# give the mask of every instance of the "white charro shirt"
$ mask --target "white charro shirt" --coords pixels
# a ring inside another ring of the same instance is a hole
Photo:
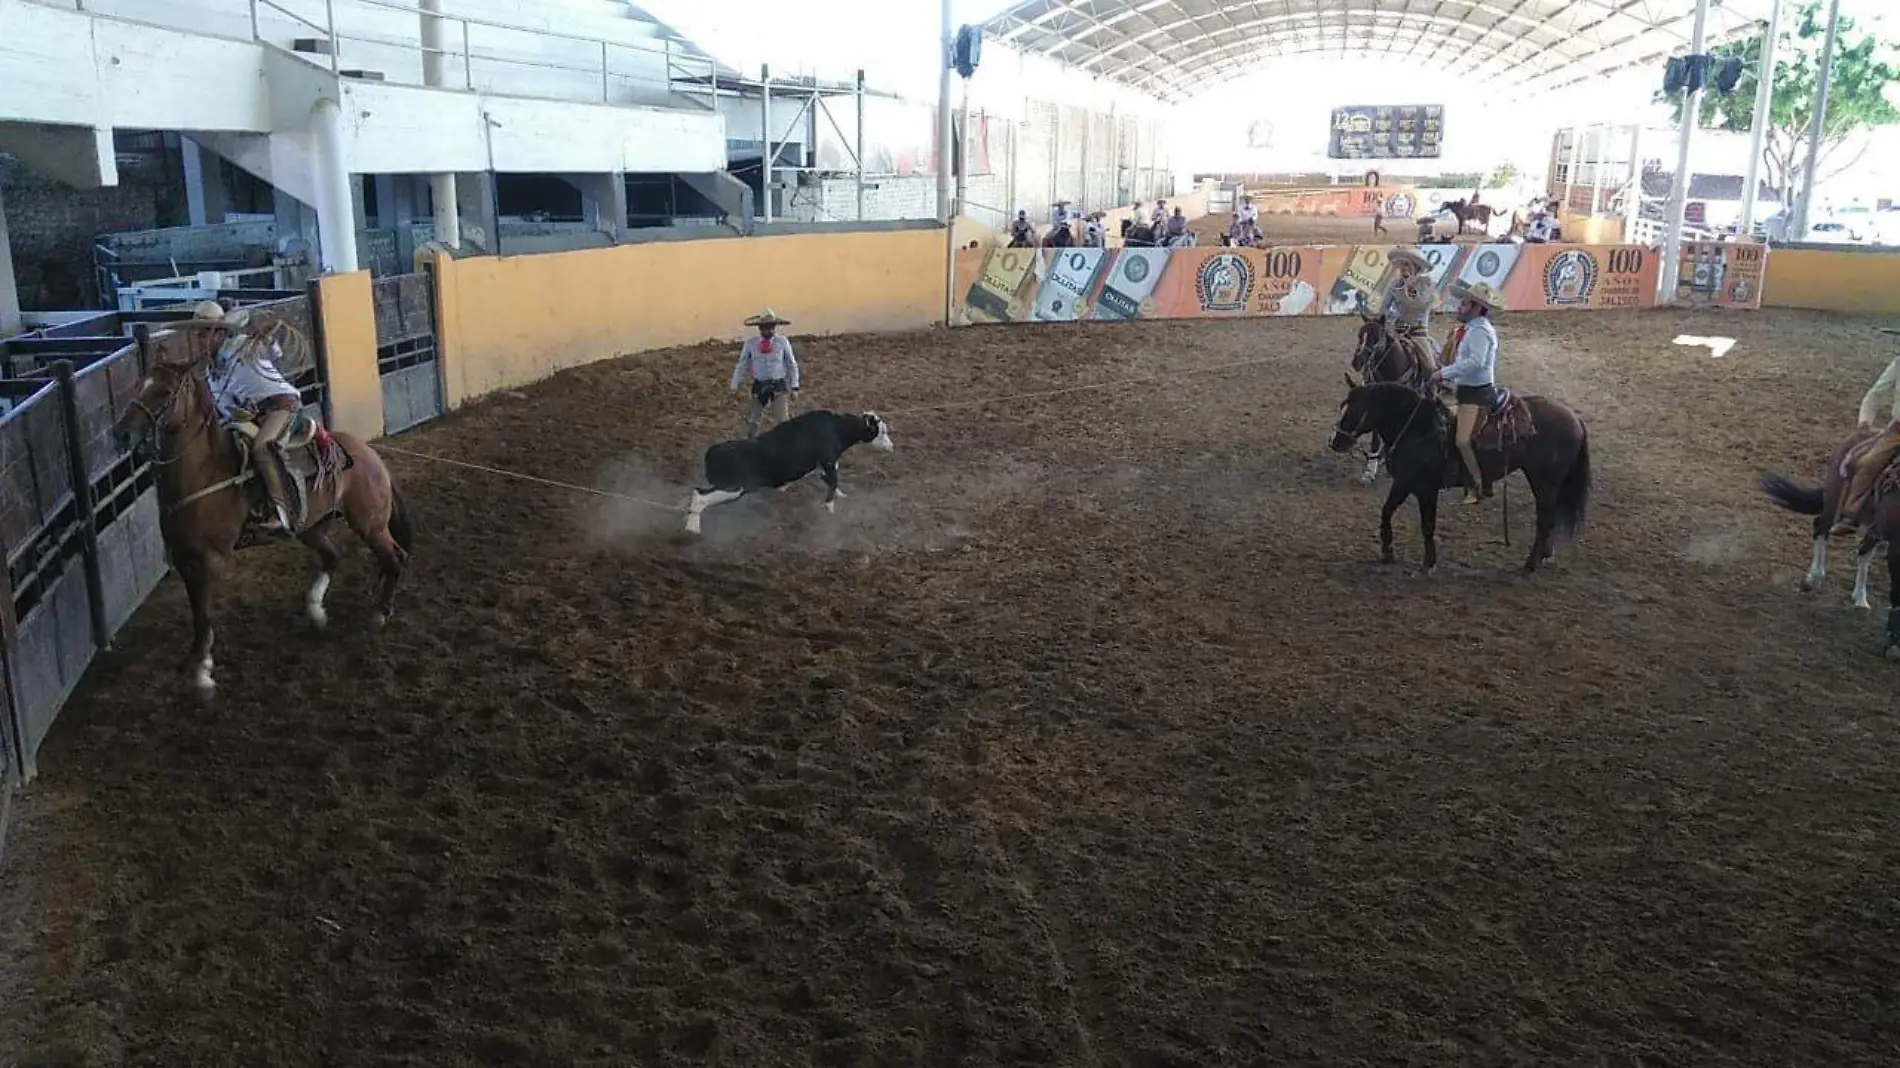
[[[243,358],[236,355],[241,339],[233,338],[225,342],[211,371],[209,382],[215,403],[221,415],[228,420],[234,408],[242,408],[256,412],[263,402],[277,396],[300,397],[299,391],[279,372],[274,363],[282,357],[281,347],[273,341],[264,352],[253,351]]]
[[[1859,412],[1859,424],[1869,426],[1881,426],[1886,422],[1900,420],[1900,356],[1891,360],[1873,385],[1863,397]]]
[[[1440,372],[1444,380],[1457,387],[1479,387],[1493,385],[1498,351],[1498,338],[1490,316],[1477,316],[1465,325],[1454,362],[1444,367]]]
[[[766,338],[756,336],[745,341],[732,373],[729,389],[737,390],[749,370],[751,378],[756,381],[784,380],[789,388],[795,390],[800,389],[800,373],[791,342],[783,337]]]

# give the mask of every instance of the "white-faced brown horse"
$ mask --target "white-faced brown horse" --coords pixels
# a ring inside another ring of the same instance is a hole
[[[1523,470],[1536,502],[1536,533],[1524,569],[1528,574],[1554,559],[1556,535],[1571,537],[1582,531],[1592,480],[1587,427],[1569,407],[1547,397],[1511,397],[1502,412],[1486,415],[1474,439],[1484,471],[1481,480],[1496,481]],[[1382,562],[1394,563],[1392,517],[1409,496],[1417,496],[1424,549],[1423,569],[1428,575],[1437,564],[1435,530],[1438,493],[1460,481],[1462,465],[1454,444],[1454,419],[1445,406],[1405,385],[1391,382],[1357,386],[1347,375],[1349,390],[1330,442],[1334,452],[1348,452],[1358,438],[1372,433],[1382,438],[1393,485],[1382,508],[1380,530]]]
[[[121,447],[147,452],[156,469],[161,530],[170,561],[185,585],[192,612],[193,643],[182,668],[201,697],[209,700],[214,691],[212,614],[217,583],[228,574],[233,553],[258,541],[265,510],[246,435],[220,421],[207,378],[208,363],[229,328],[219,323],[190,323],[170,335],[140,339],[146,371],[133,400],[113,425]],[[376,555],[381,571],[374,621],[379,627],[393,613],[395,593],[414,534],[408,516],[388,470],[376,452],[352,434],[332,434],[299,420],[290,433],[287,448],[303,507],[291,509],[297,537],[316,554],[319,570],[305,598],[310,621],[321,630],[327,623],[324,598],[343,555],[333,540],[334,520],[341,518]]]
[[[1813,517],[1812,564],[1800,587],[1809,593],[1819,588],[1826,573],[1827,545],[1846,491],[1849,455],[1872,439],[1876,430],[1862,427],[1832,452],[1820,488],[1803,487],[1771,472],[1761,477],[1761,488],[1776,504],[1793,512]],[[1871,610],[1867,584],[1872,560],[1881,543],[1886,543],[1890,588],[1890,602],[1886,633],[1886,656],[1900,661],[1900,492],[1884,487],[1873,504],[1874,517],[1860,538],[1856,551],[1856,576],[1851,599],[1852,607]]]

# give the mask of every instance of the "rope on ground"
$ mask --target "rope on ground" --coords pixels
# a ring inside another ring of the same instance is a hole
[[[406,449],[384,443],[378,443],[373,447],[378,451],[413,457],[515,479],[629,502],[676,513],[684,513],[687,509],[678,505],[671,505],[588,486],[544,478]]]

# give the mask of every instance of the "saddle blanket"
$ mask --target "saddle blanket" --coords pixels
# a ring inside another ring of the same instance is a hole
[[[1502,387],[1494,389],[1494,397],[1489,409],[1482,414],[1473,434],[1473,445],[1481,451],[1501,450],[1530,439],[1536,434],[1535,425],[1528,407],[1523,398]]]

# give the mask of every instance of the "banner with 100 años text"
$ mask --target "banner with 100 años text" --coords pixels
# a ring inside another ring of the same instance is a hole
[[[1392,276],[1389,255],[1398,245],[1267,248],[967,249],[957,253],[952,312],[954,324],[1359,314],[1379,311],[1379,296]],[[1443,311],[1455,307],[1457,287],[1483,281],[1499,289],[1513,312],[1647,308],[1655,306],[1661,253],[1643,246],[1472,244],[1416,247],[1428,261]],[[1766,250],[1758,245],[1729,245],[1716,257],[1709,252],[1684,287],[1703,303],[1730,308],[1758,308]]]

